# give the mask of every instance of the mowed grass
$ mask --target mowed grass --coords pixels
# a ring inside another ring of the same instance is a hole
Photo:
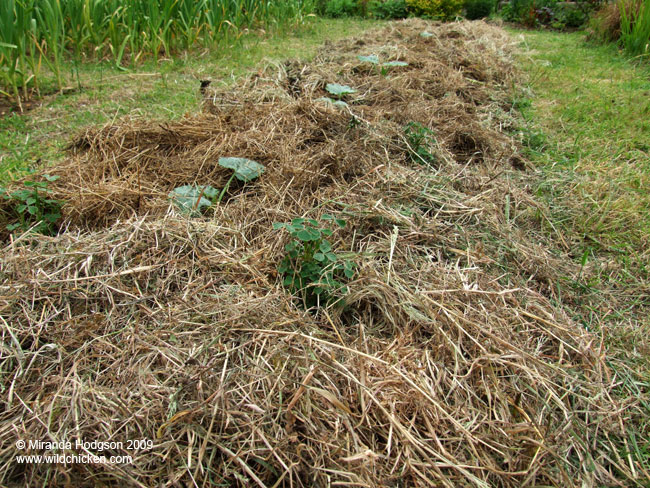
[[[570,185],[580,204],[587,206],[588,212],[574,214],[565,224],[601,249],[627,252],[638,250],[642,244],[647,244],[650,231],[650,104],[650,66],[635,64],[617,53],[615,47],[586,44],[582,33],[562,34],[547,32],[527,32],[522,34],[524,39],[523,65],[529,73],[534,96],[531,108],[522,107],[524,114],[530,119],[533,130],[538,130],[532,146],[535,161],[547,172],[550,184]]]
[[[541,173],[535,187],[551,211],[551,224],[562,232],[570,246],[570,254],[584,270],[579,276],[567,276],[557,286],[559,295],[565,297],[562,304],[577,321],[600,336],[602,344],[592,345],[608,352],[608,363],[620,396],[621,405],[636,403],[630,414],[638,421],[628,425],[627,444],[620,447],[621,457],[638,462],[650,480],[650,289],[650,65],[639,63],[619,53],[615,47],[585,43],[585,33],[568,33],[512,31],[521,41],[521,65],[529,78],[529,91],[517,92],[516,103],[528,122],[522,131],[530,157]]]
[[[73,82],[62,94],[45,97],[36,107],[23,115],[14,113],[0,118],[0,181],[12,179],[31,167],[54,163],[64,157],[62,149],[85,127],[102,125],[126,116],[146,119],[173,119],[199,111],[201,100],[199,94],[200,80],[211,79],[215,85],[231,83],[237,76],[255,68],[293,58],[310,59],[325,40],[352,36],[377,23],[353,19],[324,20],[314,18],[294,33],[254,31],[214,49],[191,50],[174,57],[148,61],[125,71],[116,68],[112,61],[76,65],[70,61],[64,66]]]

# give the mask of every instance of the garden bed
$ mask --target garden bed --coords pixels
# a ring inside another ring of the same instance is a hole
[[[519,76],[512,67],[512,40],[500,29],[481,22],[446,24],[409,20],[326,46],[311,63],[292,61],[252,74],[233,88],[210,87],[204,94],[205,112],[174,122],[120,122],[82,134],[71,143],[68,161],[50,170],[52,197],[64,201],[59,235],[14,237],[2,251],[0,297],[5,336],[2,483],[6,485],[243,486],[569,486],[614,485],[636,475],[618,451],[627,417],[610,394],[613,382],[597,338],[567,317],[553,283],[577,269],[562,236],[544,232],[546,209],[530,190],[535,174],[521,153],[512,88]],[[334,250],[356,265],[339,302],[307,311],[283,286],[278,270],[290,236],[273,225],[299,218],[321,219],[327,213],[346,223],[330,237]],[[16,439],[117,441],[124,447],[95,454],[134,456],[131,463],[98,465],[16,464]],[[225,186],[231,173],[217,162],[231,156],[250,158],[266,166],[261,177],[233,189],[198,218],[185,216],[168,196],[182,185]],[[336,103],[328,84],[344,85],[354,90]],[[128,440],[151,439],[153,446],[128,450]],[[407,65],[381,66],[394,60]]]

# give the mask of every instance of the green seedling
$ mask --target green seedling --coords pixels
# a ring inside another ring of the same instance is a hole
[[[223,157],[219,159],[218,165],[233,170],[233,173],[221,192],[218,198],[218,203],[220,202],[230,186],[234,178],[235,178],[244,183],[249,182],[257,178],[265,171],[265,167],[261,164],[255,161],[249,159],[237,157]]]
[[[354,277],[355,264],[351,261],[342,259],[332,250],[332,243],[326,239],[333,234],[332,229],[324,226],[316,219],[295,218],[289,223],[273,223],[273,229],[286,229],[293,239],[285,246],[286,253],[277,270],[283,278],[282,285],[293,294],[300,297],[305,308],[317,307],[333,302],[338,297],[347,293],[348,289],[343,282]],[[320,220],[333,223],[342,229],[346,224],[344,220],[337,219],[328,214],[324,214]]]
[[[340,99],[347,95],[356,93],[357,91],[349,86],[332,83],[326,84],[326,90],[332,95]]]
[[[341,100],[334,100],[328,97],[321,97],[317,99],[314,101],[330,104],[336,107],[341,108],[349,107],[349,105],[345,102]]]
[[[367,56],[357,56],[359,61],[372,64],[376,66],[379,72],[382,76],[386,76],[390,70],[390,68],[399,67],[403,67],[408,66],[408,63],[404,61],[391,61],[380,64],[379,57],[375,54]]]
[[[219,193],[217,189],[209,185],[203,186],[186,185],[175,188],[169,195],[170,199],[178,207],[181,212],[191,216],[197,216],[213,204]]]
[[[24,188],[8,193],[4,188],[0,188],[4,199],[13,202],[13,212],[17,222],[7,225],[7,229],[12,232],[18,230],[25,232],[30,231],[46,235],[55,235],[57,230],[56,222],[61,218],[61,211],[62,201],[47,197],[52,192],[48,187],[48,183],[58,180],[58,176],[43,175],[47,181],[36,182],[31,180],[24,182]]]
[[[404,133],[407,139],[409,150],[410,159],[415,163],[433,166],[436,161],[436,157],[433,151],[437,143],[433,131],[417,122],[409,122],[404,129]]]
[[[245,158],[229,157],[219,158],[219,166],[233,170],[233,173],[223,189],[220,191],[210,185],[199,186],[191,185],[184,185],[173,190],[169,195],[170,199],[176,204],[180,211],[191,216],[197,216],[215,203],[220,203],[235,178],[245,183],[253,180],[259,177],[264,171],[265,167],[259,163]]]

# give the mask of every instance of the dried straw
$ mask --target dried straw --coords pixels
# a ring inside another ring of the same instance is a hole
[[[54,238],[25,236],[5,246],[0,267],[3,392],[0,484],[27,486],[372,486],[622,486],[641,475],[618,448],[629,407],[613,400],[614,383],[599,339],[575,324],[558,303],[553,284],[560,274],[574,270],[561,241],[546,231],[545,209],[530,192],[531,177],[512,132],[518,123],[510,104],[514,72],[510,58],[511,42],[505,32],[481,22],[443,25],[410,19],[354,39],[328,44],[312,63],[289,62],[245,79],[236,88],[217,88],[206,95],[206,113],[167,123],[122,122],[80,135],[67,162],[53,171],[62,177],[54,185],[56,196],[66,200],[63,231]],[[271,226],[298,216],[317,217],[327,211],[349,222],[332,237],[338,253],[350,253],[359,267],[344,305],[309,312],[281,287],[276,270],[288,237]],[[267,172],[255,182],[236,189],[206,217],[190,219],[177,214],[166,196],[171,189],[190,182],[223,187],[229,174],[216,163],[220,156],[245,156],[267,165]],[[32,465],[15,463],[15,439],[75,440],[123,441],[125,448],[96,454],[134,456],[131,465]],[[437,163],[431,168],[414,162],[402,127],[412,120],[435,131]],[[333,81],[357,88],[343,110],[316,100]],[[369,54],[410,63],[384,76],[356,58]],[[154,439],[152,450],[126,450],[126,440]]]

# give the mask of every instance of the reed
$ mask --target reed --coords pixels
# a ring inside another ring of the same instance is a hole
[[[637,56],[646,56],[650,55],[650,0],[643,0],[639,2],[626,2],[619,0],[619,6],[621,25],[620,45],[630,54]]]
[[[278,28],[302,22],[313,9],[313,0],[1,0],[0,5],[0,93],[19,103],[37,91],[44,74],[42,66],[49,68],[49,77],[59,89],[64,86],[63,66],[68,58],[95,60],[109,58],[119,67],[127,63],[133,64],[145,57],[169,56],[197,45],[216,46],[228,36],[239,36],[244,29],[257,27]]]

